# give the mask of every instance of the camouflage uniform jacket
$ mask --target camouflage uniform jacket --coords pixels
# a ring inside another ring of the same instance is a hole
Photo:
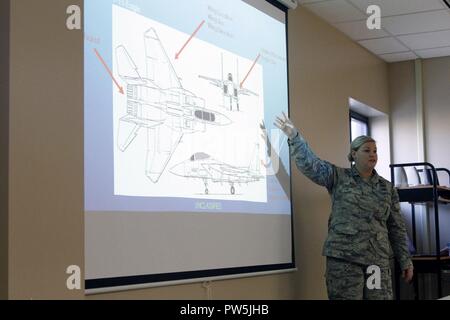
[[[332,200],[332,211],[328,223],[328,235],[323,248],[323,256],[341,258],[351,262],[369,265],[388,266],[390,260],[394,255],[403,271],[412,265],[406,241],[406,229],[400,210],[398,193],[391,183],[378,175],[375,170],[369,181],[364,181],[360,176],[356,168],[340,168],[326,161],[319,159],[312,151],[302,136],[299,134],[288,142],[291,147],[291,155],[295,160],[297,166],[302,173],[314,182],[327,188]]]

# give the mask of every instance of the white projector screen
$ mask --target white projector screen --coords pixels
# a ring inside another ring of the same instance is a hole
[[[88,293],[137,287],[162,285],[291,270],[295,268],[293,244],[289,152],[285,139],[272,126],[275,116],[288,111],[288,87],[286,27],[286,12],[270,1],[214,0],[189,0],[172,2],[165,0],[93,0],[85,1],[85,286]],[[265,121],[278,161],[270,160],[265,139],[261,137],[260,124]]]

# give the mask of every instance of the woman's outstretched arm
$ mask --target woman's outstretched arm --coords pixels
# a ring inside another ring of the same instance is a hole
[[[297,168],[306,176],[314,182],[331,190],[334,182],[334,176],[335,166],[328,162],[321,159],[315,155],[304,138],[302,136],[295,127],[289,118],[283,113],[282,117],[277,117],[274,125],[284,132],[288,138],[288,143],[291,147],[291,156],[295,161]]]

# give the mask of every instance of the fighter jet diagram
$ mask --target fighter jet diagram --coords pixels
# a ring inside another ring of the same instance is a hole
[[[203,79],[208,80],[211,85],[218,87],[222,90],[222,94],[224,98],[224,104],[229,102],[229,110],[232,111],[234,106],[236,107],[237,111],[239,111],[239,95],[248,95],[258,96],[258,94],[248,89],[240,87],[239,78],[239,74],[238,61],[236,61],[236,65],[237,69],[236,73],[237,77],[237,82],[234,81],[232,72],[227,74],[226,78],[224,78],[224,71],[223,52],[221,55],[221,79],[218,79],[202,75],[199,75],[199,78]]]
[[[115,52],[117,60],[117,72],[127,85],[126,92],[126,115],[120,118],[118,130],[118,148],[124,153],[140,132],[144,131],[147,137],[145,174],[153,183],[157,183],[170,160],[172,155],[182,139],[183,135],[206,131],[207,126],[225,126],[231,124],[231,120],[221,113],[205,108],[205,100],[184,88],[154,28],[150,28],[144,34],[146,70],[145,76],[141,76],[136,65],[125,47],[121,45],[116,47]]]
[[[239,167],[231,165],[215,159],[203,152],[199,152],[194,154],[188,159],[172,167],[169,172],[180,177],[201,179],[205,187],[205,194],[209,194],[208,182],[219,183],[226,183],[230,185],[230,192],[233,196],[235,193],[235,184],[247,184],[251,182],[256,182],[264,178],[260,173],[260,168],[258,158],[258,147],[255,148],[255,156],[248,167]]]

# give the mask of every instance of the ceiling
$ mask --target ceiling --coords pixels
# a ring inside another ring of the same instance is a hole
[[[450,9],[446,7],[443,0],[299,0],[300,5],[310,10],[344,33],[364,47],[387,62],[392,62],[446,56],[450,56]],[[378,5],[381,10],[381,30],[369,30],[365,24],[369,16],[366,12],[369,5]]]

